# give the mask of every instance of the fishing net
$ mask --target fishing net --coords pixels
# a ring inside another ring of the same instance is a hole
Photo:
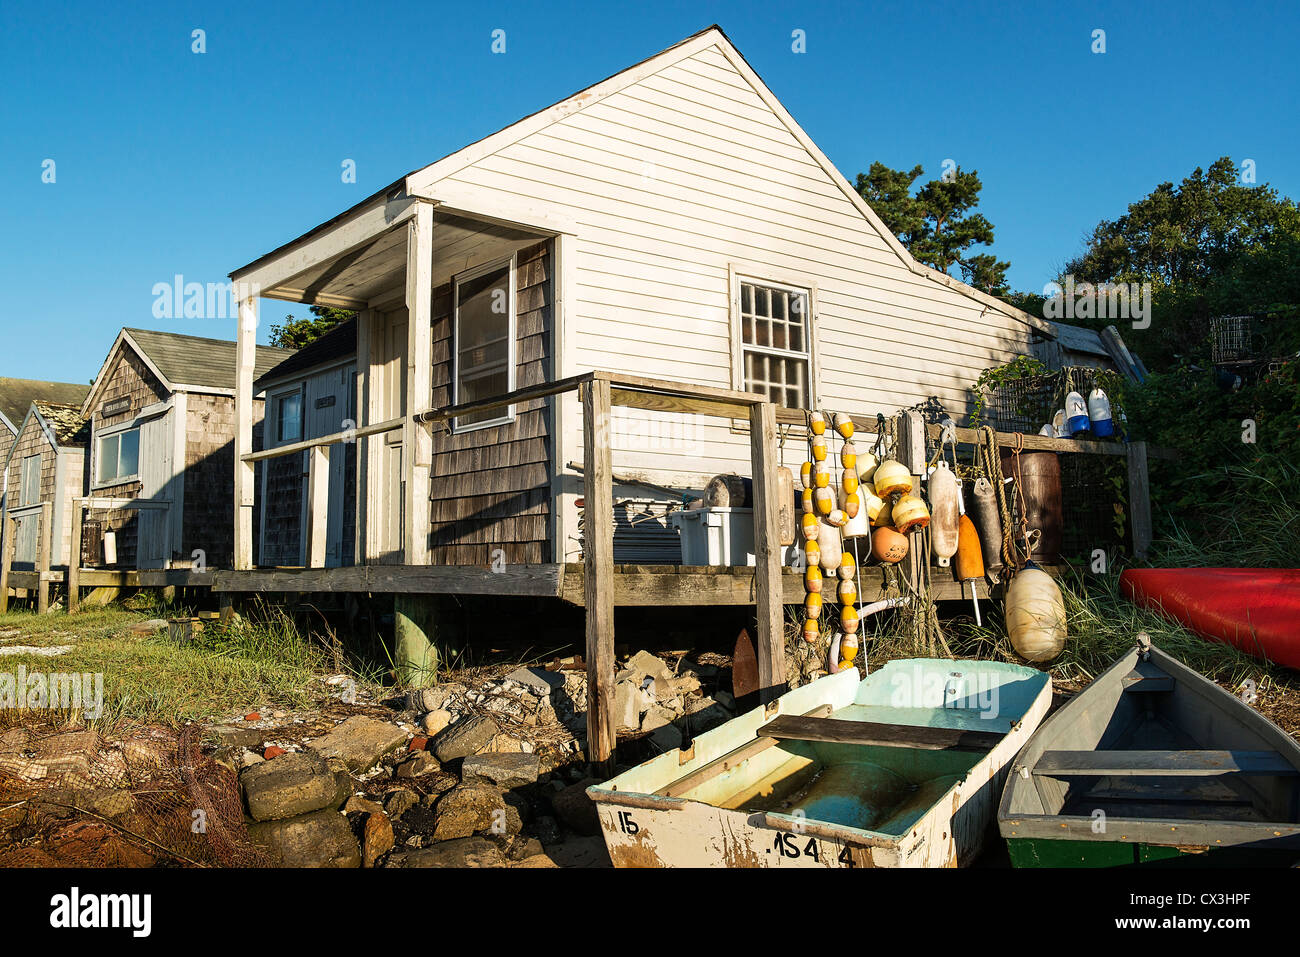
[[[0,867],[39,867],[266,866],[269,862],[249,840],[234,772],[201,753],[195,727],[188,725],[178,731],[151,725],[134,731],[125,739],[109,743],[93,730],[72,727],[35,729],[30,726],[14,727],[0,733]]]

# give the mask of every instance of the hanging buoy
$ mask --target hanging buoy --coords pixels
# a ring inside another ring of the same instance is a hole
[[[804,543],[805,557],[806,563],[808,567],[818,565],[820,561],[820,548],[818,539],[809,539]]]
[[[812,514],[814,511],[814,491],[810,488],[805,488],[802,493],[802,509],[805,514]]]
[[[824,415],[820,412],[814,411],[810,414],[810,426],[811,430],[815,436],[820,436],[824,434],[826,429],[826,423]]]
[[[879,460],[875,454],[871,452],[867,452],[858,455],[856,462],[856,467],[858,476],[861,482],[870,486],[874,479],[874,474],[879,464]]]
[[[881,511],[885,506],[885,502],[871,490],[870,486],[864,486],[863,489],[865,509],[869,521],[874,524]]]
[[[836,671],[840,672],[856,668],[854,661],[858,651],[858,639],[854,633],[846,633],[840,638],[838,659]]]
[[[809,643],[815,643],[820,637],[820,624],[816,618],[805,618],[803,629],[803,638]]]
[[[842,489],[847,494],[855,494],[859,486],[859,482],[855,473],[851,470],[846,470],[842,476]]]
[[[813,469],[813,461],[806,461],[801,465],[800,474],[802,486],[805,489],[813,487],[812,475]]]
[[[826,518],[826,521],[837,528],[843,528],[848,521],[848,517],[845,511],[839,508],[833,508]]]
[[[892,519],[895,527],[899,533],[905,534],[915,528],[925,528],[930,522],[931,517],[925,502],[915,494],[908,493],[901,496],[894,505],[892,509]]]
[[[1066,426],[1070,435],[1086,432],[1090,426],[1090,419],[1087,405],[1081,394],[1076,391],[1070,391],[1066,398]]]
[[[1105,392],[1099,388],[1094,388],[1089,396],[1087,405],[1092,434],[1097,437],[1108,437],[1114,435],[1114,426],[1110,404]]]
[[[892,516],[892,504],[884,500],[879,500],[880,504],[875,515],[871,519],[873,527],[893,527]]]
[[[845,539],[865,537],[870,534],[870,520],[866,509],[859,504],[859,497],[856,492],[846,496],[845,513],[850,516],[848,521],[842,529],[842,534]]]
[[[837,569],[837,573],[841,581],[851,581],[856,573],[856,561],[852,553],[844,551],[841,556],[839,565]]]
[[[832,572],[838,567],[841,554],[843,550],[840,530],[835,526],[823,521],[819,538],[820,564],[823,570],[828,573]]]
[[[1005,615],[1008,634],[1015,650],[1028,661],[1036,662],[1052,661],[1062,652],[1067,635],[1067,621],[1063,598],[1059,588],[1053,578],[1032,562],[1016,576],[1007,589],[1005,600]]]
[[[932,550],[940,567],[948,567],[952,555],[956,552],[958,544],[959,486],[955,475],[945,462],[941,461],[928,479],[928,491],[931,509],[931,519],[930,523]]]
[[[877,527],[872,534],[872,546],[871,553],[873,558],[882,563],[893,564],[899,562],[908,554],[908,538],[890,527]]]
[[[777,468],[778,533],[780,544],[787,547],[796,541],[796,525],[794,507],[794,478],[790,469],[782,466]]]
[[[846,634],[853,634],[857,632],[860,620],[859,614],[856,608],[851,604],[846,604],[841,608],[840,615],[840,622],[841,630]]]
[[[835,507],[835,496],[833,491],[826,487],[819,487],[814,490],[814,502],[817,513],[827,517]]]
[[[985,569],[979,537],[974,524],[968,516],[963,514],[958,519],[958,544],[956,554],[956,577],[961,584],[969,583],[975,615],[976,625],[982,624],[979,608],[976,582],[984,577]]]
[[[820,616],[823,604],[823,600],[820,593],[810,593],[806,595],[804,606],[806,615],[808,619],[816,619]]]
[[[910,474],[905,466],[895,460],[885,460],[879,464],[874,474],[873,481],[876,493],[884,499],[893,493],[910,491],[912,487]]]
[[[823,586],[823,576],[820,567],[813,563],[806,568],[804,578],[806,593],[821,593]]]
[[[1001,555],[1002,537],[1001,519],[994,487],[988,478],[982,476],[974,482],[972,491],[973,507],[973,519],[978,535],[979,543],[988,568],[998,569],[1003,566]]]
[[[837,592],[840,602],[845,605],[851,605],[857,602],[857,596],[856,585],[852,578],[839,580]]]
[[[833,417],[833,422],[835,430],[846,440],[851,439],[855,431],[855,427],[851,417],[843,413],[835,413]]]
[[[804,538],[805,541],[816,539],[820,533],[820,522],[815,514],[804,514],[801,520],[801,525]]]
[[[812,452],[814,460],[818,462],[822,462],[826,459],[827,453],[826,436],[818,433],[812,440]]]
[[[845,493],[844,506],[844,510],[849,518],[851,520],[857,517],[861,510],[861,502],[860,495],[855,491],[850,491]]]
[[[831,475],[829,465],[824,461],[814,462],[813,471],[814,488],[828,488]]]

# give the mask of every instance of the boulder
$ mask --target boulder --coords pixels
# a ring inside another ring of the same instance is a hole
[[[432,736],[438,734],[451,724],[452,716],[449,711],[442,709],[436,709],[425,714],[421,723],[422,730],[428,735]]]
[[[321,867],[342,868],[359,867],[361,863],[360,848],[344,815],[332,810],[322,810],[289,819],[259,822],[249,826],[249,836],[252,841],[266,850],[276,864],[289,867]]]
[[[309,743],[310,747],[326,757],[337,757],[342,759],[353,772],[362,772],[371,767],[385,755],[406,743],[408,734],[401,728],[391,723],[354,714],[324,736]]]
[[[444,763],[476,754],[492,741],[500,729],[492,719],[480,716],[472,716],[463,719],[445,729],[430,742],[431,749],[438,760]]]
[[[257,821],[283,820],[336,805],[339,782],[324,758],[313,752],[304,751],[286,754],[272,761],[264,761],[245,770],[240,779],[249,813]]]
[[[342,810],[345,814],[360,813],[383,813],[383,807],[378,803],[360,795],[354,795],[347,800]]]
[[[618,680],[622,680],[626,676],[652,677],[660,680],[666,685],[673,679],[673,672],[663,660],[647,651],[641,650],[624,665],[624,671],[619,673]]]
[[[446,792],[438,801],[435,807],[435,827],[432,837],[435,842],[467,837],[476,833],[496,830],[500,833],[508,832],[508,820],[507,807],[501,794],[493,788],[480,784],[463,784]]]
[[[587,836],[593,836],[600,833],[600,824],[595,804],[585,792],[589,786],[600,783],[599,779],[587,777],[561,790],[552,797],[552,803],[556,816],[568,827],[576,833]]]
[[[435,757],[427,751],[417,751],[407,760],[397,766],[394,777],[408,779],[441,770],[441,766]]]
[[[651,732],[672,723],[676,716],[672,711],[664,707],[656,706],[647,711],[641,721],[640,730],[644,732]]]
[[[399,820],[406,811],[420,803],[420,798],[415,792],[407,788],[398,788],[389,792],[384,802],[384,810],[392,820]]]
[[[548,697],[552,690],[563,686],[564,680],[560,674],[548,671],[542,668],[531,667],[520,668],[508,675],[508,679],[526,687],[542,697]]]
[[[507,790],[536,783],[540,769],[540,759],[536,754],[488,753],[466,758],[461,767],[462,780],[466,783],[482,782],[492,785],[501,790]]]
[[[406,868],[439,868],[444,867],[469,868],[505,866],[505,861],[500,850],[493,842],[482,837],[473,836],[443,842],[433,846],[396,856],[395,865]]]
[[[381,810],[367,814],[363,830],[362,845],[362,868],[372,868],[380,857],[394,847],[395,837],[391,822],[385,813]]]

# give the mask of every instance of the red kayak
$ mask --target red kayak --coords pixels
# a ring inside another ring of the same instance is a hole
[[[1208,568],[1178,569],[1128,569],[1122,573],[1120,582],[1123,593],[1137,604],[1162,611],[1206,639],[1225,642],[1245,652],[1293,668],[1300,669],[1300,569]]]

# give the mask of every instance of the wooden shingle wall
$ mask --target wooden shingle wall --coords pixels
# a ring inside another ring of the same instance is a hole
[[[235,405],[233,397],[192,393],[187,396],[185,433],[184,478],[183,553],[177,557],[183,565],[190,562],[193,550],[202,549],[208,567],[230,567],[233,559],[233,495]],[[261,419],[262,402],[254,401],[254,419]]]
[[[490,564],[499,548],[506,563],[537,563],[551,560],[548,542],[552,421],[545,399],[517,405],[515,422],[452,435],[441,427],[434,430],[430,514],[431,529],[430,560],[433,564]],[[549,241],[518,252],[517,273],[516,387],[521,388],[553,379],[552,335],[553,325],[552,258]],[[451,404],[451,286],[445,285],[434,291],[432,360],[433,407]]]
[[[25,564],[34,560],[36,539],[40,509],[28,509],[21,500],[22,462],[31,455],[41,455],[41,476],[39,501],[55,503],[56,459],[55,452],[38,420],[33,416],[28,418],[14,445],[8,477],[7,494],[8,507],[15,520],[17,549],[14,560]]]

